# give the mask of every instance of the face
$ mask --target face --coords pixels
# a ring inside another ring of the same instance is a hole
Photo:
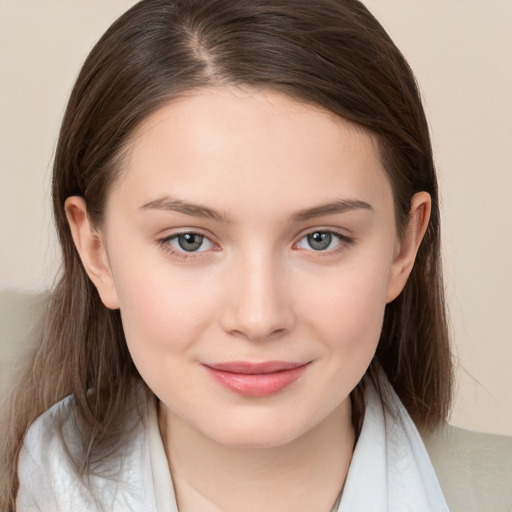
[[[93,278],[107,307],[120,308],[128,346],[140,374],[159,399],[166,418],[177,418],[195,431],[221,444],[275,446],[297,439],[342,409],[350,412],[348,396],[366,371],[378,344],[385,305],[399,293],[409,272],[402,242],[397,238],[391,188],[379,158],[375,142],[369,134],[330,114],[277,93],[214,87],[195,92],[160,109],[142,124],[132,141],[120,176],[109,196],[101,237],[100,259],[106,270]]]

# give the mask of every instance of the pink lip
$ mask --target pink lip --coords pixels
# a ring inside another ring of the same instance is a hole
[[[270,361],[262,363],[255,363],[237,361],[215,364],[205,364],[204,366],[211,376],[219,383],[228,389],[238,394],[251,397],[263,397],[275,394],[299,379],[307,368],[310,362],[304,363],[277,361]]]

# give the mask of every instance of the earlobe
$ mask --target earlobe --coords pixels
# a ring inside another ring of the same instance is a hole
[[[119,303],[114,281],[109,266],[107,253],[101,235],[94,227],[91,223],[87,213],[87,208],[84,198],[77,196],[72,196],[67,199],[65,203],[65,210],[74,243],[81,259],[83,265],[89,277],[97,289],[102,301],[107,308],[116,309],[119,307]]]
[[[419,192],[414,195],[411,201],[411,207],[409,215],[409,222],[402,237],[397,246],[397,250],[390,271],[387,290],[387,303],[392,301],[400,294],[406,283],[414,264],[418,249],[427,229],[429,222],[431,210],[431,196],[426,192]]]

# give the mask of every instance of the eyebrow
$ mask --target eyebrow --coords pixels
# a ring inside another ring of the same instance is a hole
[[[147,202],[138,209],[143,210],[156,210],[173,211],[192,216],[198,217],[229,223],[230,219],[224,214],[208,207],[193,203],[186,202],[181,200],[168,197],[164,197]]]
[[[373,211],[373,207],[369,203],[359,200],[352,200],[338,200],[333,202],[302,210],[299,211],[292,216],[293,221],[298,222],[312,219],[318,217],[330,214],[340,214],[349,211],[361,209]]]
[[[223,213],[202,205],[168,197],[164,197],[147,202],[138,209],[143,210],[156,210],[173,211],[196,217],[199,217],[222,222],[228,223],[232,222],[227,215]],[[292,222],[300,222],[331,214],[339,214],[360,209],[373,211],[373,207],[368,203],[360,200],[344,199],[301,210],[293,214],[291,218]]]

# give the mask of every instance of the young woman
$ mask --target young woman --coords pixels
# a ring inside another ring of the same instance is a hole
[[[142,0],[115,22],[92,50],[75,84],[62,125],[54,166],[53,187],[54,212],[63,252],[63,275],[52,296],[41,343],[29,374],[17,392],[2,477],[6,508],[19,510],[314,511],[449,510],[415,426],[428,430],[447,418],[451,393],[451,369],[440,266],[438,193],[427,124],[413,75],[398,49],[363,5],[355,0],[182,0]]]

